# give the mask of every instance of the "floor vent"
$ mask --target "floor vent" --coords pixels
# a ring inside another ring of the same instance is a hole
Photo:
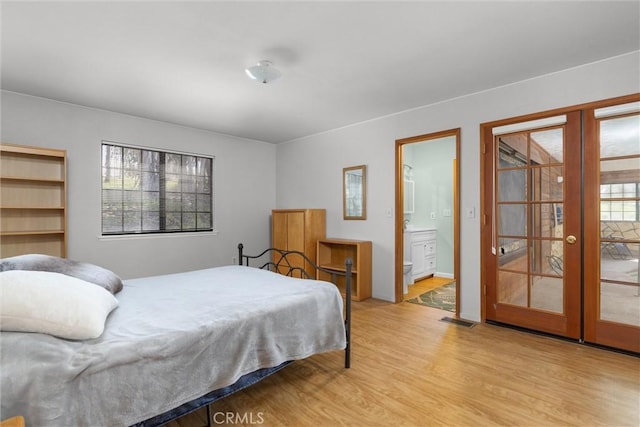
[[[444,317],[440,320],[446,322],[447,322],[466,327],[471,328],[472,328],[477,324],[475,323],[470,321],[448,317]]]

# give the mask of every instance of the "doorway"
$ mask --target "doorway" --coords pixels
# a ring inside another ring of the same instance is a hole
[[[448,307],[457,316],[459,312],[459,184],[460,128],[402,139],[396,141],[396,221],[395,256],[396,264],[395,287],[395,302],[402,302],[405,298],[405,261],[411,262],[409,282],[426,277],[440,284],[449,283],[448,288],[454,290],[455,307]]]
[[[640,292],[638,256],[640,251],[640,101],[638,94],[549,113],[481,125],[483,154],[482,171],[482,213],[481,254],[483,297],[483,317],[488,320],[634,352],[640,352]]]

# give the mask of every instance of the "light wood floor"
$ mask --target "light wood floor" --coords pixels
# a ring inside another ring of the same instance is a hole
[[[318,355],[296,362],[261,382],[211,405],[216,426],[227,417],[233,422],[228,425],[299,426],[493,426],[640,426],[640,359],[630,356],[561,340],[486,324],[468,328],[441,321],[443,311],[407,302],[394,304],[373,300],[354,303],[352,368],[343,369],[343,352],[335,352]],[[202,409],[169,424],[173,427],[193,427],[206,425],[206,411]]]
[[[412,285],[408,285],[408,293],[404,295],[404,301],[418,296],[428,291],[439,287],[451,282],[453,279],[448,278],[436,277],[430,277],[425,279],[417,281]]]

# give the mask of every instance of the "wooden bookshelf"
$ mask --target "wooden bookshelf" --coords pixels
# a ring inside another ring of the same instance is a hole
[[[1,143],[0,151],[0,257],[7,257],[28,253],[37,253],[66,257],[66,152],[61,150],[23,146]]]
[[[319,267],[338,272],[345,272],[345,260],[350,257],[353,263],[352,268],[352,300],[360,301],[371,297],[372,279],[372,242],[368,241],[339,239],[322,239],[317,241],[317,257],[316,262]],[[333,281],[330,274],[322,271],[318,271],[316,276],[317,280]],[[343,293],[345,288],[344,277],[336,276],[337,280],[337,284],[341,289]]]

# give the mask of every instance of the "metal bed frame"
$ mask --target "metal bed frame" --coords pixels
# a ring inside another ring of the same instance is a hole
[[[345,368],[350,368],[351,309],[352,291],[351,285],[352,279],[352,258],[345,258],[345,272],[327,269],[317,265],[314,261],[308,258],[303,252],[297,251],[290,251],[273,248],[269,248],[257,255],[245,255],[243,252],[244,246],[241,242],[238,246],[238,265],[249,266],[250,260],[262,259],[265,255],[269,255],[269,260],[257,268],[265,269],[292,277],[307,279],[316,279],[316,277],[311,275],[301,267],[298,266],[300,258],[305,261],[316,271],[321,271],[331,275],[331,282],[337,285],[337,276],[345,277],[345,325],[346,337],[345,360]],[[298,263],[293,262],[297,259]]]
[[[257,268],[278,272],[287,276],[305,279],[314,279],[316,278],[293,262],[296,258],[299,264],[300,257],[307,262],[316,270],[322,271],[331,275],[333,283],[337,285],[337,276],[345,277],[345,305],[344,321],[346,334],[345,361],[345,368],[350,368],[351,306],[352,258],[345,259],[345,271],[336,271],[323,268],[318,266],[303,253],[298,251],[287,251],[274,248],[268,248],[258,255],[247,255],[243,253],[244,246],[241,242],[238,246],[238,265],[245,266],[250,266],[250,260],[256,260],[268,254],[271,259]],[[160,426],[188,414],[205,406],[207,411],[207,425],[210,427],[212,418],[210,404],[256,383],[293,362],[287,361],[276,367],[261,369],[255,372],[247,374],[231,385],[211,392],[201,397],[186,403],[174,409],[136,424],[131,427],[141,427]],[[280,257],[274,262],[276,253]]]

